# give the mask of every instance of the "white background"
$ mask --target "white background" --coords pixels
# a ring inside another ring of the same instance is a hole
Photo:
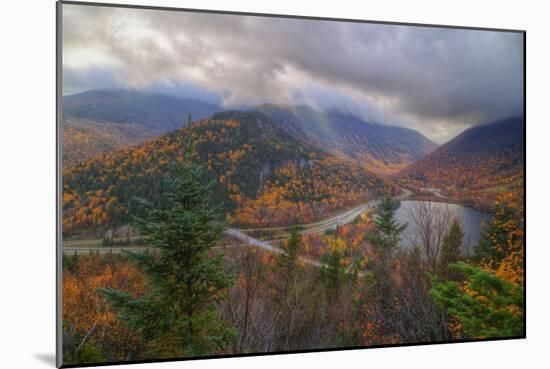
[[[140,368],[221,368],[233,369],[308,367],[322,368],[353,367],[372,368],[401,366],[427,368],[497,367],[501,368],[548,367],[549,315],[548,297],[549,241],[548,195],[550,148],[547,110],[550,100],[548,92],[549,42],[548,12],[544,8],[544,2],[510,1],[480,1],[458,0],[452,1],[394,0],[365,1],[351,0],[301,2],[294,0],[251,1],[243,0],[164,1],[154,0],[145,1],[131,0],[134,4],[347,18],[522,29],[527,29],[527,132],[528,184],[527,225],[528,285],[527,340],[429,346],[212,360],[139,365]],[[2,3],[0,27],[1,48],[0,161],[0,368],[30,368],[53,367],[55,344],[55,109],[55,4],[53,0],[13,1]]]

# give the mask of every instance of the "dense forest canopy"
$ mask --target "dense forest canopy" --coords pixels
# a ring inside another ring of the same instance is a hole
[[[141,144],[90,159],[63,169],[63,208],[64,234],[68,235],[91,228],[103,229],[127,223],[133,208],[133,197],[145,198],[158,204],[162,204],[163,176],[170,171],[170,164],[194,160],[205,165],[208,177],[217,181],[212,194],[223,207],[230,223],[259,226],[281,226],[315,221],[332,210],[345,207],[394,190],[391,184],[353,163],[341,159],[319,149],[298,141],[277,127],[269,118],[258,112],[225,112]],[[194,148],[191,157],[185,153],[186,137],[189,133],[192,137]]]

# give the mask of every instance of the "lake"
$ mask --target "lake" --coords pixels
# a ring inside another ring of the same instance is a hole
[[[491,214],[478,211],[474,209],[457,204],[452,204],[440,202],[432,202],[431,205],[436,209],[442,210],[447,209],[451,212],[453,216],[458,217],[462,225],[465,234],[464,237],[463,254],[469,255],[473,253],[473,248],[478,242],[480,238],[481,225],[483,221],[487,222],[492,218]],[[424,201],[403,200],[396,214],[396,220],[402,224],[409,223],[408,227],[404,232],[404,236],[401,242],[401,247],[411,247],[410,242],[407,241],[406,233],[411,231],[411,229],[414,225],[411,221],[411,217],[410,210],[419,203],[427,203]]]

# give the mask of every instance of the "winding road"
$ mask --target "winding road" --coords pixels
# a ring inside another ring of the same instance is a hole
[[[355,207],[344,212],[321,221],[304,226],[306,229],[300,231],[300,234],[306,235],[311,234],[319,234],[331,229],[336,229],[339,225],[352,222],[355,218],[367,210],[376,206],[377,200],[372,200],[364,204]],[[126,250],[132,252],[142,252],[148,248],[144,246],[110,246],[112,247],[101,246],[101,240],[90,240],[88,243],[96,242],[95,246],[90,245],[74,246],[65,245],[62,249],[64,254],[86,254],[92,252],[108,253],[113,252],[117,253]],[[273,240],[263,241],[250,236],[245,233],[248,229],[225,228],[224,234],[239,240],[244,244],[258,247],[276,253],[281,253],[285,251],[271,244],[278,240]],[[279,228],[272,228],[275,230],[281,229]],[[264,230],[269,230],[269,228],[264,228]]]
[[[227,235],[237,239],[241,241],[246,245],[253,246],[279,254],[286,252],[282,249],[274,246],[269,243],[274,241],[262,241],[249,236],[237,229],[228,228],[223,232]],[[307,264],[308,264],[320,267],[322,264],[316,260],[308,258],[302,256],[298,256],[299,260]]]
[[[299,232],[304,235],[322,233],[328,230],[336,229],[338,225],[350,223],[357,217],[369,209],[377,207],[379,200],[370,200],[370,201],[323,220],[303,226],[305,228]],[[277,240],[269,240],[265,241],[257,239],[246,234],[250,229],[225,228],[224,234],[241,241],[244,245],[256,247],[275,253],[284,253],[284,250],[273,245]],[[125,250],[132,252],[144,252],[148,247],[140,246],[106,247],[102,246],[67,246],[62,247],[63,254],[87,254],[91,252],[108,253],[119,253]],[[410,196],[413,193],[407,189],[403,189],[403,193],[393,198],[397,200],[402,200]],[[321,266],[318,261],[300,256],[300,260],[310,265]],[[280,230],[285,228],[277,227],[272,228],[262,228],[262,230]]]

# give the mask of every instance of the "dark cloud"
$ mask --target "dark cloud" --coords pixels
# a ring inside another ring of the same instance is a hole
[[[140,88],[155,86],[191,86],[198,91],[217,96],[228,107],[257,104],[264,102],[287,103],[305,103],[316,106],[344,108],[373,120],[402,125],[417,129],[438,142],[445,141],[466,127],[511,115],[522,114],[523,72],[523,36],[516,33],[416,27],[257,17],[91,7],[64,5],[63,32],[64,66],[72,78],[65,78],[64,88],[68,91],[77,89],[76,81],[101,69],[110,78],[96,79],[98,88],[103,84]]]

